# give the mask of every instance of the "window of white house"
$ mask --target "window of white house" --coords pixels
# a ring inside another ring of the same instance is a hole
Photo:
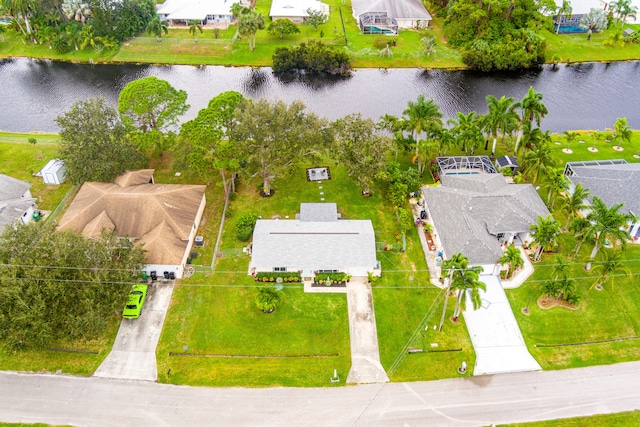
[[[286,272],[286,267],[274,267],[274,272]]]

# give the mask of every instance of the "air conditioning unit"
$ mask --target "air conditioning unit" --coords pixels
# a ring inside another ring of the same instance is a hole
[[[195,239],[195,246],[199,247],[203,247],[204,245],[204,237],[202,236],[196,236]]]

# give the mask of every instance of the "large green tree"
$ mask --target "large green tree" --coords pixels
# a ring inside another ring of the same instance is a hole
[[[121,115],[124,124],[136,127],[140,132],[149,132],[153,131],[166,132],[178,123],[179,117],[189,109],[189,105],[186,103],[187,95],[186,91],[176,89],[167,81],[152,76],[135,80],[127,84],[119,94],[118,105],[118,110]]]
[[[81,235],[68,231],[56,231],[56,223],[49,221],[6,228],[0,239],[0,337],[10,348],[41,348],[59,340],[89,340],[99,337],[125,303],[131,283],[135,281],[143,266],[144,251],[133,247],[133,242],[127,239],[120,239],[112,233],[104,233],[100,239],[84,239]]]
[[[467,114],[459,112],[456,113],[456,118],[449,119],[448,123],[452,125],[449,131],[455,137],[457,145],[461,146],[464,152],[473,155],[475,150],[482,145],[484,138],[481,126],[481,118],[476,114],[478,113],[472,111]]]
[[[147,33],[155,36],[158,42],[162,42],[162,34],[168,34],[168,23],[166,20],[162,20],[158,17],[155,17],[148,22],[146,29]]]
[[[126,170],[141,166],[144,159],[138,152],[136,147],[128,138],[124,127],[119,118],[118,114],[113,107],[107,105],[103,98],[76,101],[69,110],[56,118],[56,122],[60,129],[60,158],[64,161],[67,168],[67,179],[76,184],[80,184],[86,181],[98,181],[109,182]]]
[[[403,122],[405,129],[411,133],[416,144],[416,156],[418,153],[417,141],[425,134],[426,139],[432,139],[434,135],[442,129],[443,123],[442,119],[443,115],[439,107],[432,98],[427,101],[424,94],[420,94],[415,102],[411,101],[407,102],[407,107],[403,112]]]
[[[307,111],[303,103],[296,101],[288,105],[282,101],[270,102],[263,98],[256,101],[243,100],[235,111],[235,123],[230,132],[230,138],[237,142],[238,151],[246,161],[246,165],[240,171],[247,176],[260,176],[263,181],[262,193],[270,194],[273,181],[295,167],[296,162],[302,159],[314,159],[327,148],[329,135],[326,131],[326,121]]]
[[[285,34],[286,35],[296,34],[300,33],[298,26],[288,19],[284,18],[279,18],[270,23],[268,29],[268,33],[273,36],[278,36],[281,40]]]
[[[527,176],[531,179],[534,184],[537,183],[539,178],[544,175],[548,168],[554,166],[555,160],[551,152],[551,147],[549,143],[545,141],[536,145],[524,155],[522,162],[522,166]]]
[[[506,279],[509,279],[517,268],[521,267],[525,264],[519,249],[513,245],[509,245],[500,259],[501,265],[508,264],[508,268],[506,276]]]
[[[561,203],[561,207],[567,214],[567,221],[564,228],[568,228],[571,221],[580,212],[586,209],[588,206],[586,202],[590,194],[589,189],[585,189],[579,181],[572,190],[566,192]]]
[[[226,198],[235,191],[234,182],[242,159],[234,141],[229,138],[234,125],[235,110],[244,98],[240,93],[233,91],[227,91],[218,95],[211,100],[206,108],[199,111],[197,117],[183,124],[180,133],[184,145],[188,144],[188,149],[185,153],[189,166],[199,174],[201,178],[208,182],[212,179],[211,174],[215,171],[219,171]]]
[[[591,205],[589,213],[586,218],[590,224],[586,232],[588,234],[595,236],[595,242],[586,267],[587,272],[591,269],[592,261],[596,256],[601,247],[607,242],[613,245],[620,245],[621,249],[625,249],[629,235],[626,230],[627,223],[632,219],[631,215],[619,211],[625,203],[618,203],[609,207],[598,197],[594,195]]]
[[[334,155],[337,161],[345,166],[348,175],[359,183],[363,193],[369,193],[375,178],[379,177],[385,169],[386,157],[392,145],[391,139],[379,132],[373,120],[362,117],[360,113],[348,115],[334,123],[336,134]]]

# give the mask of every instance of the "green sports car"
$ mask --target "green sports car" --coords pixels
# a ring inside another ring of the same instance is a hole
[[[139,318],[141,313],[142,308],[145,301],[148,287],[146,284],[136,284],[132,286],[132,287],[126,304],[123,311],[122,318]]]

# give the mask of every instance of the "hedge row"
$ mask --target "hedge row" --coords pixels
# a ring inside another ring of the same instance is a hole
[[[298,272],[259,272],[254,276],[254,280],[260,282],[275,282],[278,277],[282,278],[284,282],[292,283],[296,283],[301,281],[301,274]]]

